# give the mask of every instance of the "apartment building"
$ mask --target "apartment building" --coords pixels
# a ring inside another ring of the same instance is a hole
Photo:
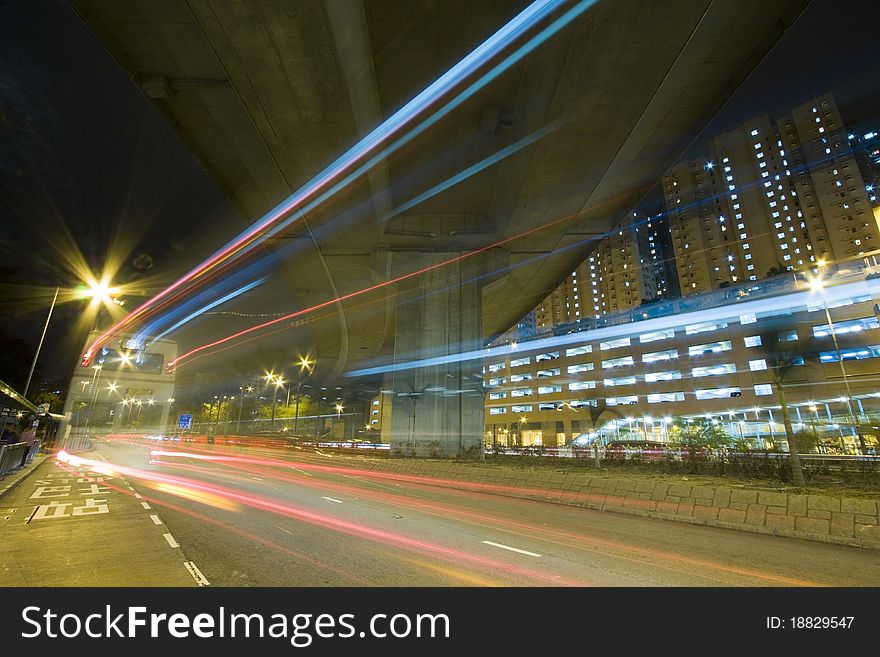
[[[484,366],[486,444],[563,446],[582,436],[599,435],[606,441],[621,432],[632,433],[634,425],[645,439],[664,440],[666,425],[676,417],[703,416],[734,424],[743,436],[759,442],[784,435],[774,383],[774,364],[779,360],[765,348],[771,333],[793,354],[783,382],[795,423],[816,422],[827,432],[833,425],[845,440],[853,441],[853,415],[859,420],[880,411],[880,329],[874,305],[880,296],[880,281],[858,276],[830,289],[810,292],[804,281],[791,277],[737,286],[696,297],[664,302],[644,320],[554,336],[519,343],[500,357],[488,357]]]

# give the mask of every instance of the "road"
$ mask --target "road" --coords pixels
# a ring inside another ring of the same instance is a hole
[[[880,552],[842,546],[618,514],[405,481],[334,466],[332,456],[306,452],[285,453],[236,449],[187,450],[194,458],[175,453],[150,456],[151,445],[117,441],[99,447],[100,456],[120,468],[132,487],[149,501],[185,554],[214,586],[866,586],[880,586]],[[242,460],[216,462],[218,455]]]

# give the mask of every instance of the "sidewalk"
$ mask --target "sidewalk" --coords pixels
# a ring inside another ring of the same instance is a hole
[[[15,486],[0,499],[0,586],[197,586],[185,555],[154,510],[120,477],[109,471],[100,472],[57,462],[52,458],[47,458],[25,472],[21,470]]]
[[[8,493],[21,483],[34,472],[37,468],[49,456],[42,454],[38,454],[32,459],[31,463],[17,471],[0,476],[0,500]]]

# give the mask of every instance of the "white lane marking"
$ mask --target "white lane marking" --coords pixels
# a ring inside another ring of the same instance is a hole
[[[135,498],[139,499],[143,499],[143,498],[139,493],[135,493],[134,496]]]
[[[252,477],[254,480],[263,481],[263,479],[253,476],[255,477]]]
[[[157,515],[151,513],[150,517],[152,521],[153,521],[155,525],[160,525],[163,523],[162,522]]]
[[[398,493],[402,493],[401,489],[391,487],[375,482],[362,479],[356,476],[346,475],[342,475],[343,477],[355,480],[362,483],[386,489],[393,492]]]
[[[126,487],[130,490],[133,491],[134,491],[133,487],[129,486]]]
[[[179,548],[180,546],[174,538],[170,533],[163,534],[165,539],[172,548]]]
[[[342,501],[334,498],[323,496],[322,495],[322,499],[324,499],[328,501],[340,504],[344,503]]]
[[[146,502],[141,502],[142,507],[147,510],[151,509],[150,505]]]
[[[302,474],[306,476],[312,477],[313,475],[296,467],[292,466],[290,466],[292,470],[293,469]]]
[[[293,535],[293,532],[277,525],[272,524],[274,525],[273,526],[282,531],[290,535]]]
[[[197,567],[192,561],[186,561],[184,565],[199,585],[200,586],[208,586],[211,584],[209,582]]]
[[[523,554],[537,558],[542,556],[542,555],[524,550],[509,546],[489,541],[484,540],[482,543],[510,551]]]

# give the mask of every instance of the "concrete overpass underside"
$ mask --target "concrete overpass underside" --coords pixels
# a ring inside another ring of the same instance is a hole
[[[309,340],[316,346],[320,369],[329,379],[360,363],[471,348],[500,333],[542,300],[591,249],[591,240],[613,228],[677,158],[801,12],[806,0],[602,0],[407,146],[371,169],[367,176],[295,224],[264,248],[279,255],[275,280],[261,292],[279,311],[307,307],[475,250],[537,227],[547,227],[472,258],[335,305],[299,330],[276,336],[277,341]],[[520,0],[199,0],[119,3],[114,0],[71,0],[75,8],[230,199],[247,223],[259,218],[476,47],[528,4]],[[399,395],[388,431],[399,452],[469,454],[482,440],[482,394],[479,367],[458,364],[390,375],[384,387]],[[545,128],[548,134],[434,197],[409,205],[420,193]],[[174,336],[183,343],[223,336],[254,321],[225,317],[222,322],[202,320],[195,335]]]

